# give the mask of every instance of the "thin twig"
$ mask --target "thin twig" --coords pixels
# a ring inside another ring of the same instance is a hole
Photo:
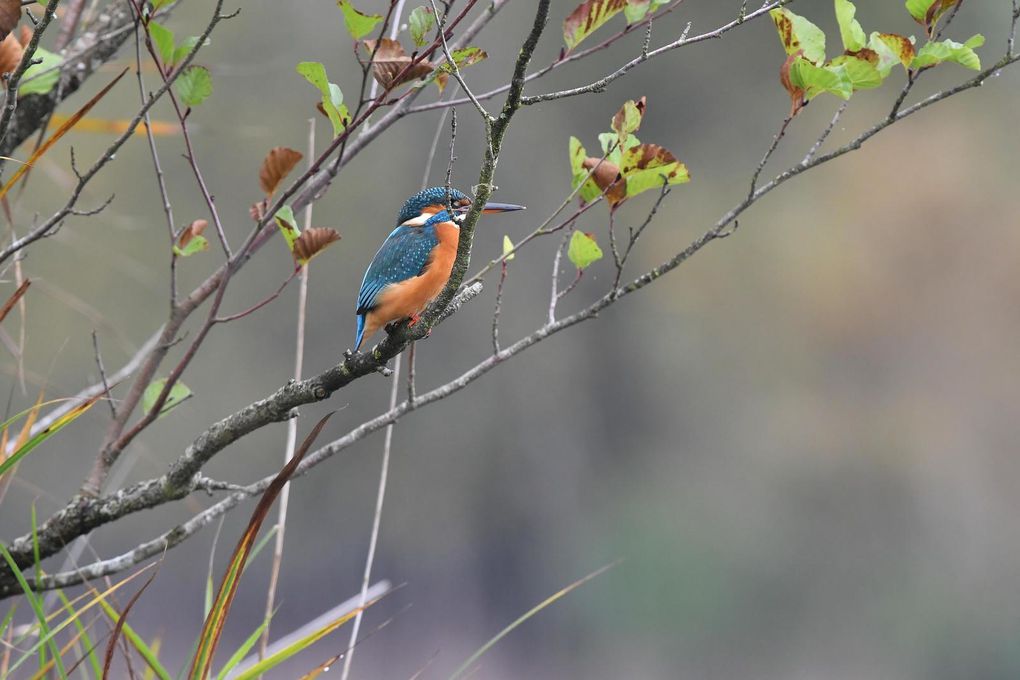
[[[110,393],[110,388],[107,379],[103,362],[99,347],[97,333],[93,329],[92,334],[95,361],[100,375],[100,380],[104,390],[105,398],[110,408],[112,417],[116,420],[117,414],[116,407]]]

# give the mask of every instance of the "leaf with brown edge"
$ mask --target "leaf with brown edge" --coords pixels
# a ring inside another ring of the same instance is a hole
[[[563,35],[568,50],[572,49],[617,14],[624,10],[628,4],[627,0],[587,0],[579,5],[563,22]]]
[[[0,0],[0,40],[4,39],[10,34],[20,21],[21,13],[21,0]]]
[[[151,584],[159,572],[154,570],[149,577],[139,590],[130,598],[124,609],[120,614],[108,641],[103,666],[103,678],[110,677],[109,673],[111,668],[117,647],[117,643],[124,629],[128,615],[141,596]]]
[[[206,619],[188,676],[193,680],[205,680],[209,674],[226,619],[236,594],[239,581],[260,529],[277,498],[325,425],[334,412],[330,412],[319,421],[302,443],[291,459],[280,471],[263,494],[252,514],[245,532],[236,547],[213,604]]]
[[[259,180],[262,191],[269,197],[273,195],[283,180],[303,158],[303,153],[287,147],[279,146],[270,150],[263,161],[259,173]]]
[[[638,101],[630,100],[626,101],[619,111],[613,117],[611,123],[611,128],[617,133],[621,145],[625,143],[628,137],[639,129],[646,109],[646,97],[642,96]]]
[[[780,72],[780,80],[784,88],[789,93],[791,100],[790,118],[796,116],[805,105],[804,97],[805,93],[801,87],[793,83],[791,77],[791,70],[793,63],[802,57],[802,51],[798,51],[797,53],[789,55],[782,66]]]
[[[690,181],[690,175],[685,165],[676,159],[672,153],[663,147],[653,144],[642,144],[624,151],[622,164],[620,170],[627,183],[627,196],[631,197],[653,188],[660,188],[665,184],[682,184]]]
[[[333,228],[307,228],[300,235],[293,244],[293,253],[299,264],[304,265],[321,252],[331,244],[341,239],[341,235]]]
[[[585,158],[582,166],[585,170],[592,173],[592,179],[602,192],[604,192],[611,207],[614,208],[625,200],[627,196],[626,180],[622,178],[619,167],[609,161],[593,157]]]
[[[173,251],[177,256],[186,257],[205,250],[209,247],[208,241],[202,234],[208,226],[208,221],[204,219],[196,219],[185,229],[181,233],[176,244],[173,246]]]
[[[381,41],[371,40],[364,40],[363,44],[372,58],[372,66],[373,76],[380,85],[387,89],[428,76],[435,70],[435,65],[428,61],[424,60],[412,65],[412,59],[397,40],[382,37]]]
[[[897,62],[901,64],[908,71],[916,55],[916,50],[913,42],[907,37],[896,34],[873,32],[869,38],[868,49],[872,50],[879,56],[879,62],[876,66],[883,75],[888,75]]]

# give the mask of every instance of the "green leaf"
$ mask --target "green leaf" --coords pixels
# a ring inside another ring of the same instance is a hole
[[[771,10],[770,15],[776,27],[785,50],[788,55],[792,55],[803,49],[803,57],[814,64],[821,64],[825,59],[826,38],[824,32],[814,24],[805,18],[785,8]]]
[[[183,41],[183,42],[174,49],[172,57],[172,63],[175,65],[182,62],[194,49],[199,44],[200,38],[199,36],[191,36]],[[205,43],[208,44],[208,39]]]
[[[25,72],[18,91],[19,97],[31,94],[47,94],[52,91],[59,81],[60,75],[59,67],[64,62],[59,55],[39,47],[32,58],[41,61],[30,66]]]
[[[581,186],[579,193],[581,200],[586,203],[592,201],[600,195],[601,191],[595,182],[588,176],[589,172],[583,167],[588,155],[580,140],[571,135],[569,142],[569,157],[572,175],[572,189],[576,189]]]
[[[189,107],[194,107],[205,101],[212,93],[212,83],[210,71],[204,66],[191,65],[178,78],[175,84],[183,102]]]
[[[592,235],[579,231],[574,231],[571,237],[568,248],[568,258],[577,268],[582,270],[586,268],[603,257],[603,253]]]
[[[628,0],[587,0],[579,5],[564,21],[563,28],[564,39],[568,50],[572,49],[607,22],[614,16],[624,10],[629,5]]]
[[[151,5],[152,3],[153,10],[158,10],[164,6],[170,4],[173,0],[151,0]]]
[[[274,218],[286,241],[288,248],[293,252],[294,248],[294,244],[300,236],[300,231],[291,206],[289,205],[283,205],[275,214]]]
[[[366,15],[356,9],[349,0],[338,0],[337,4],[343,13],[345,23],[348,30],[352,37],[357,41],[372,32],[375,27],[383,18],[381,15]]]
[[[853,91],[878,88],[883,83],[884,77],[875,64],[859,56],[843,55],[832,60],[827,67],[844,66],[852,85]]]
[[[905,70],[909,70],[911,64],[915,56],[915,49],[912,39],[900,35],[872,32],[867,47],[878,55],[879,61],[876,66],[883,77],[888,76],[894,66],[898,63],[902,65]]]
[[[198,235],[191,238],[183,248],[176,245],[173,246],[173,252],[180,257],[187,257],[206,250],[209,248],[209,242],[203,235]]]
[[[938,42],[930,42],[924,45],[918,52],[911,65],[911,69],[919,69],[936,65],[945,62],[952,62],[973,70],[981,70],[981,64],[980,59],[974,49],[983,45],[985,41],[984,37],[978,34],[961,44],[948,39]]]
[[[414,9],[410,14],[408,18],[408,24],[412,39],[418,47],[424,46],[428,41],[426,37],[428,33],[435,25],[435,16],[431,8],[422,6]]]
[[[850,0],[834,0],[836,17],[838,22],[845,51],[856,52],[864,48],[867,42],[867,37],[859,22],[855,19],[856,7]]]
[[[624,151],[620,168],[620,172],[626,180],[626,197],[635,196],[648,190],[661,188],[664,182],[671,185],[686,183],[691,180],[687,167],[675,158],[672,153],[660,146],[653,144],[641,144]]]
[[[154,46],[159,54],[162,62],[165,65],[171,64],[173,60],[175,37],[173,32],[154,21],[150,21],[148,25],[149,34]]]
[[[668,4],[672,0],[627,0],[627,5],[624,9],[624,13],[628,24],[632,24],[644,18],[649,12],[654,13],[657,9],[663,5]]]
[[[102,678],[102,671],[96,653],[96,647],[88,634],[87,629],[82,623],[70,600],[67,597],[62,590],[58,589],[54,591],[72,618],[76,629],[81,637],[83,647],[86,651],[88,661],[91,666],[93,674],[92,678]],[[0,635],[3,631],[3,626],[0,624]],[[87,677],[87,673],[82,672],[83,677]]]
[[[163,416],[193,394],[190,388],[179,381],[172,386],[160,412],[159,416]],[[143,411],[147,413],[151,411],[154,406],[166,383],[166,379],[162,378],[151,383],[147,386],[143,394],[142,401]]]
[[[504,262],[510,262],[515,258],[514,245],[512,241],[508,235],[504,235],[503,242],[503,258]],[[1,628],[0,632],[2,632]]]
[[[321,104],[333,127],[334,136],[338,136],[344,130],[349,119],[349,112],[343,101],[343,94],[338,85],[329,82],[324,66],[319,62],[300,62],[295,69],[310,83],[318,89],[321,95]]]
[[[640,141],[635,135],[631,134],[621,144],[617,134],[611,133],[600,133],[598,138],[604,155],[606,155],[606,161],[618,167],[621,163],[624,150],[640,145]]]
[[[793,85],[804,90],[806,99],[810,100],[823,93],[829,93],[847,100],[851,97],[853,90],[853,85],[846,67],[842,64],[822,67],[817,66],[804,59],[798,59],[792,65],[790,71],[790,79]]]

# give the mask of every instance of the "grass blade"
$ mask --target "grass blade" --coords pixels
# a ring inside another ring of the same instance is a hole
[[[96,395],[68,412],[56,420],[48,427],[38,433],[16,449],[14,453],[0,463],[0,477],[29,453],[64,427],[72,422],[89,410],[103,395]]]
[[[124,622],[121,632],[143,659],[151,670],[162,680],[174,680],[174,678],[160,662],[157,655],[128,624]],[[100,604],[106,614],[115,624],[119,624],[122,617],[113,606],[103,600]]]
[[[45,636],[51,652],[55,658],[57,671],[62,680],[66,680],[67,676],[54,640],[49,633],[49,628],[41,602],[28,583],[13,557],[4,545],[0,542],[0,551],[19,584],[37,619],[41,635]],[[30,657],[35,652],[33,648],[21,661]],[[20,662],[11,667],[10,672],[20,664]]]
[[[242,573],[259,531],[271,507],[320,432],[333,413],[331,412],[320,420],[305,439],[293,458],[281,470],[263,494],[253,513],[246,530],[235,549],[210,613],[207,617],[199,641],[198,648],[192,663],[190,673],[191,680],[206,680],[210,673],[214,655]]]
[[[130,69],[126,68],[87,102],[49,137],[46,141],[38,147],[24,164],[20,165],[15,173],[0,190],[0,199],[2,199],[24,174],[59,140],[107,94]]]
[[[84,647],[88,651],[86,656],[92,669],[94,678],[101,678],[101,668],[95,653],[95,646],[87,633],[86,629],[81,622],[78,614],[74,609],[73,604],[67,597],[62,590],[57,590],[56,594],[63,604],[65,609],[72,615],[72,619],[77,629],[81,634]]]
[[[2,322],[17,303],[20,298],[24,295],[31,283],[30,279],[25,279],[21,284],[8,299],[0,310],[0,324]]]
[[[579,587],[610,569],[618,563],[614,562],[595,571],[570,584],[547,598],[525,613],[501,631],[487,642],[470,657],[451,675],[450,680],[455,680],[463,676],[477,660],[511,632],[539,612]]]
[[[229,671],[239,664],[258,641],[262,634],[266,629],[271,619],[266,618],[263,622],[244,642],[230,658],[221,670],[217,676],[217,680],[225,680]]]
[[[130,611],[137,602],[140,597],[153,581],[158,572],[154,571],[142,586],[130,599],[124,610],[120,615],[116,623],[107,645],[103,668],[103,678],[108,678],[110,669],[116,650],[117,642],[126,623],[127,617]]]
[[[98,604],[102,604],[114,592],[127,584],[142,573],[154,565],[149,565],[128,576],[101,593],[97,592],[95,597],[84,606],[76,611],[68,618],[52,629],[41,632],[40,638],[28,652],[28,656],[32,654],[44,645],[51,642],[54,637],[77,620],[90,609]],[[29,657],[27,656],[10,667],[12,671],[19,667]],[[59,614],[59,610],[45,619],[47,624]]]

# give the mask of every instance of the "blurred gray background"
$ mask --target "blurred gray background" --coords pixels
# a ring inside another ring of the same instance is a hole
[[[591,321],[542,343],[462,392],[399,422],[375,575],[406,586],[368,612],[363,632],[394,618],[360,646],[353,668],[357,678],[443,677],[514,618],[561,587],[614,559],[623,563],[539,614],[485,656],[476,678],[507,678],[1014,678],[1020,676],[1020,558],[1018,424],[1020,397],[1017,152],[1018,74],[1010,72],[881,134],[862,150],[787,184],[743,216],[737,236],[714,244],[678,270]],[[768,19],[642,65],[603,93],[526,108],[515,117],[497,172],[498,200],[528,204],[529,212],[484,219],[477,233],[475,264],[498,254],[504,233],[520,239],[549,214],[570,190],[566,139],[574,133],[592,150],[623,100],[648,95],[648,111],[639,137],[666,146],[688,164],[695,180],[675,191],[635,254],[633,274],[681,249],[745,194],[751,172],[790,106],[776,76],[784,55]],[[39,284],[28,292],[28,392],[14,388],[14,408],[29,406],[43,382],[50,397],[69,395],[96,379],[90,333],[95,328],[112,371],[163,321],[166,310],[166,232],[146,143],[138,136],[90,187],[86,204],[117,196],[100,218],[76,219],[29,251],[25,272]],[[215,93],[192,117],[198,157],[235,243],[247,233],[260,160],[276,144],[303,149],[316,92],[293,71],[298,60],[321,60],[350,98],[356,97],[359,73],[335,2],[244,2],[240,17],[223,24],[200,59],[213,69]],[[417,190],[439,112],[403,119],[350,165],[315,209],[315,224],[340,229],[344,239],[312,263],[306,371],[325,370],[352,343],[354,302],[362,274],[406,197]],[[275,634],[297,626],[358,591],[368,542],[382,443],[376,434],[293,484]],[[160,474],[202,428],[276,389],[292,372],[297,284],[270,308],[213,332],[184,379],[197,395],[152,427],[130,450],[132,480]],[[0,511],[0,536],[27,530],[32,501],[45,517],[75,491],[97,452],[109,412],[101,405],[26,461]],[[204,582],[213,530],[168,553],[155,582],[131,613],[134,629],[163,641],[164,659],[181,666],[201,625]],[[484,293],[418,347],[418,389],[443,383],[487,356],[495,279]],[[511,266],[503,314],[503,339],[524,336],[544,320],[554,240],[528,247]],[[90,160],[109,143],[110,135],[78,132],[53,149],[15,212],[22,226],[61,203],[70,181],[67,148]],[[464,74],[478,92],[504,82],[533,16],[534,2],[512,4],[475,40],[491,57]],[[215,477],[245,483],[279,469],[286,429],[282,423],[247,438],[220,454],[207,470]],[[91,545],[102,556],[114,555],[181,522],[215,499],[200,494],[96,532]],[[362,379],[325,404],[302,409],[302,434],[325,411],[338,408],[320,443],[385,410],[390,382],[380,376]],[[234,312],[270,293],[288,273],[290,254],[275,240],[236,278],[224,306]],[[984,32],[983,59],[997,59],[1006,40],[1007,0],[965,4],[949,35],[959,40]],[[237,646],[261,619],[270,559],[267,551],[248,569],[222,647]],[[527,87],[531,94],[586,83],[640,53],[640,34]],[[690,0],[654,28],[653,46],[674,39],[689,20],[697,34],[735,17],[739,0]],[[207,215],[175,135],[158,139],[179,223]],[[802,157],[839,102],[821,97],[797,119],[766,177]],[[835,145],[885,114],[904,77],[899,71],[881,91],[858,93],[832,138]],[[474,111],[460,114],[455,183],[466,190],[475,181],[482,140]],[[864,29],[921,35],[899,2],[858,1]],[[181,36],[200,32],[213,3],[188,0],[167,24]],[[611,283],[611,263],[603,260],[561,307],[575,310]],[[561,48],[560,23],[576,2],[559,0],[534,64],[548,64]],[[345,646],[344,628],[275,677],[296,677]],[[125,82],[94,112],[98,117],[125,118],[138,104],[134,83]],[[828,30],[831,56],[839,47],[831,3],[811,1],[791,6]],[[218,548],[217,579],[254,503],[228,516]],[[221,258],[217,246],[181,263],[182,288],[199,281]],[[925,76],[915,97],[971,75],[949,64]],[[640,222],[652,201],[649,194],[621,208],[620,226]],[[581,224],[605,243],[606,212],[598,207]],[[432,178],[442,183],[445,137]],[[89,89],[131,62],[129,52]],[[10,387],[16,367],[7,355],[3,379]],[[361,0],[359,8],[382,11],[386,2]],[[168,106],[159,106],[155,118],[173,120]],[[623,27],[619,17],[593,39]],[[319,118],[319,148],[329,134]]]

